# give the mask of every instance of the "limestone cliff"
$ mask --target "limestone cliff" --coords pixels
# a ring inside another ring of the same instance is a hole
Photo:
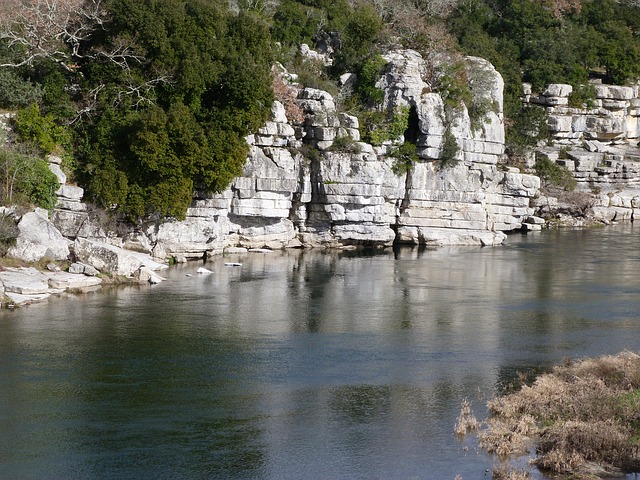
[[[453,120],[446,118],[443,100],[423,79],[424,62],[416,51],[393,51],[384,58],[390,63],[378,85],[384,90],[384,106],[409,108],[416,139],[420,160],[404,174],[394,174],[394,162],[389,144],[376,147],[361,141],[358,118],[337,111],[336,100],[329,93],[311,88],[300,89],[296,103],[304,111],[305,122],[296,124],[288,120],[282,103],[274,102],[271,120],[248,139],[251,151],[242,176],[235,179],[229,188],[221,194],[196,194],[185,221],[168,221],[148,227],[145,232],[159,257],[172,256],[200,257],[205,253],[221,252],[227,246],[262,247],[373,245],[389,246],[394,242],[435,245],[468,244],[496,245],[504,241],[504,231],[520,228],[523,220],[533,212],[529,201],[538,193],[539,181],[537,177],[498,167],[498,163],[504,152],[504,129],[502,113],[502,77],[488,62],[478,58],[467,59],[470,80],[482,77],[482,89],[476,94],[485,96],[493,107],[478,126],[473,124],[465,107]],[[459,147],[455,166],[441,167],[439,160],[448,124]],[[342,151],[333,147],[336,139],[349,136],[354,142]]]
[[[525,85],[524,100],[529,103],[542,106],[546,109],[552,145],[538,148],[531,160],[531,167],[534,160],[547,159],[567,169],[576,180],[576,191],[570,194],[559,193],[558,197],[540,196],[534,203],[540,215],[571,225],[581,225],[596,222],[607,223],[614,220],[633,220],[637,209],[640,205],[640,150],[637,145],[640,138],[640,85],[618,86],[598,84],[592,85],[595,98],[587,106],[571,107],[572,85],[552,84],[540,95],[532,95],[529,86]]]

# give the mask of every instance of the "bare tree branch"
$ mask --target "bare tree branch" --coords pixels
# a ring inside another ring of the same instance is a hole
[[[109,14],[102,6],[102,0],[3,0],[4,4],[0,13],[0,38],[7,40],[9,45],[22,47],[26,53],[20,61],[0,63],[0,67],[19,67],[32,64],[38,58],[46,58],[60,65],[69,71],[73,71],[77,61],[84,58],[95,58],[102,57],[117,64],[120,68],[129,69],[129,62],[141,63],[143,58],[133,53],[130,45],[117,44],[109,51],[103,50],[82,52],[82,46],[89,40],[96,30],[103,28]]]

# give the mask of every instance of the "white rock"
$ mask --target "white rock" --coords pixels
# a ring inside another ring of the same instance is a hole
[[[63,185],[66,183],[67,178],[66,174],[62,171],[59,165],[54,163],[49,163],[48,167],[49,167],[50,171],[55,174],[60,184]]]
[[[22,216],[18,224],[19,233],[14,246],[9,249],[8,256],[26,261],[35,262],[40,260],[45,257],[54,260],[65,260],[69,255],[69,241],[63,237],[59,230],[44,216],[37,212],[29,212]]]
[[[549,84],[543,94],[544,96],[549,97],[567,97],[571,95],[573,88],[571,85],[565,84]]]
[[[111,245],[82,238],[78,238],[74,243],[73,247],[75,255],[82,263],[86,263],[103,272],[109,272],[115,275],[132,276],[141,266],[145,266],[155,271],[167,268],[167,266],[153,261],[149,255],[130,251]]]
[[[271,117],[274,122],[281,123],[287,123],[287,120],[285,108],[282,103],[276,100],[272,106],[271,113]]]
[[[196,272],[196,273],[201,274],[207,275],[213,273],[212,271],[207,269],[203,267],[199,267]]]
[[[0,273],[0,279],[4,286],[5,294],[14,293],[24,295],[30,295],[47,294],[49,288],[47,276],[40,272],[34,268],[8,268]]]
[[[136,280],[140,283],[158,284],[165,280],[165,278],[159,275],[152,270],[145,266],[141,266],[133,275]]]
[[[48,275],[48,283],[51,288],[58,289],[64,289],[83,290],[101,285],[102,279],[95,277],[90,277],[83,274],[76,274],[65,272],[55,272]]]
[[[84,190],[80,187],[75,186],[71,185],[62,185],[56,193],[59,196],[79,201],[81,200],[84,194]]]

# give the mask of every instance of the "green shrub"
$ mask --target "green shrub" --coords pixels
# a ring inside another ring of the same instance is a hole
[[[472,105],[473,101],[472,93],[468,85],[468,77],[463,61],[450,64],[444,64],[439,67],[439,73],[437,77],[437,82],[434,86],[434,90],[438,92],[442,98],[446,106],[455,109],[459,109],[462,103],[468,107]]]
[[[576,181],[572,173],[567,168],[556,163],[547,158],[543,158],[536,161],[535,168],[537,175],[547,183],[547,184],[558,187],[568,191],[573,191],[576,186]]]
[[[392,171],[397,175],[405,174],[413,170],[415,163],[418,162],[419,158],[417,154],[417,149],[416,145],[408,142],[406,142],[401,145],[393,148],[388,151],[388,156],[393,157],[395,161],[392,167]]]
[[[442,169],[454,166],[458,163],[458,159],[456,157],[460,149],[456,139],[451,130],[450,126],[447,126],[444,133],[444,137],[439,159],[439,167]]]
[[[58,179],[50,170],[46,161],[29,155],[18,153],[8,148],[1,148],[0,153],[0,195],[3,205],[35,205],[50,210],[56,205],[56,192],[59,187]]]
[[[45,154],[62,151],[65,145],[70,144],[70,138],[68,133],[65,128],[56,124],[54,117],[51,114],[41,115],[39,106],[34,102],[32,105],[26,108],[19,110],[13,121],[13,128],[18,137],[19,141],[32,145]]]
[[[595,97],[596,99],[595,86],[592,84],[582,84],[574,87],[570,96],[569,97],[569,106],[575,108],[584,108],[591,109],[595,107]]]
[[[362,150],[359,144],[352,137],[348,135],[343,135],[345,136],[340,136],[335,139],[329,149],[329,151],[343,153],[347,153],[356,154],[361,153]]]
[[[38,85],[22,79],[13,71],[5,68],[0,70],[0,108],[23,108],[41,99],[43,94],[41,87]]]
[[[367,3],[362,2],[357,4],[350,13],[347,21],[342,32],[342,47],[335,56],[335,60],[333,69],[334,73],[338,74],[349,71],[357,71],[359,65],[361,65],[372,55],[376,52],[376,43],[382,30],[383,24],[382,20],[375,10],[373,6]]]
[[[387,112],[376,110],[366,110],[359,112],[359,119],[361,127],[363,131],[363,140],[378,147],[387,141],[396,141],[403,136],[408,126],[410,110],[408,107],[399,107],[392,111]]]
[[[387,63],[381,55],[375,55],[370,58],[362,65],[357,74],[357,82],[355,88],[355,92],[358,98],[360,104],[364,107],[369,107],[381,104],[384,99],[384,92],[375,85],[383,73]]]
[[[19,232],[15,218],[11,215],[7,214],[0,214],[0,257],[4,257],[12,246],[15,245]]]
[[[510,118],[511,126],[506,132],[506,140],[507,152],[512,155],[519,156],[523,154],[527,149],[536,146],[539,141],[547,139],[549,135],[548,124],[547,125],[548,116],[545,108],[538,106],[525,106],[511,112]]]
[[[336,83],[329,78],[327,70],[322,61],[318,60],[304,58],[298,54],[295,59],[293,68],[298,76],[298,82],[306,87],[313,88],[325,91],[335,97],[339,94],[339,89]]]

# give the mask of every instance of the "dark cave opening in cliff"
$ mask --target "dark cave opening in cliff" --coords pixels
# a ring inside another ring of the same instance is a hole
[[[411,143],[415,145],[417,142],[420,131],[419,124],[419,119],[415,105],[412,105],[409,112],[408,123],[407,127],[404,133],[404,138],[405,142]]]

